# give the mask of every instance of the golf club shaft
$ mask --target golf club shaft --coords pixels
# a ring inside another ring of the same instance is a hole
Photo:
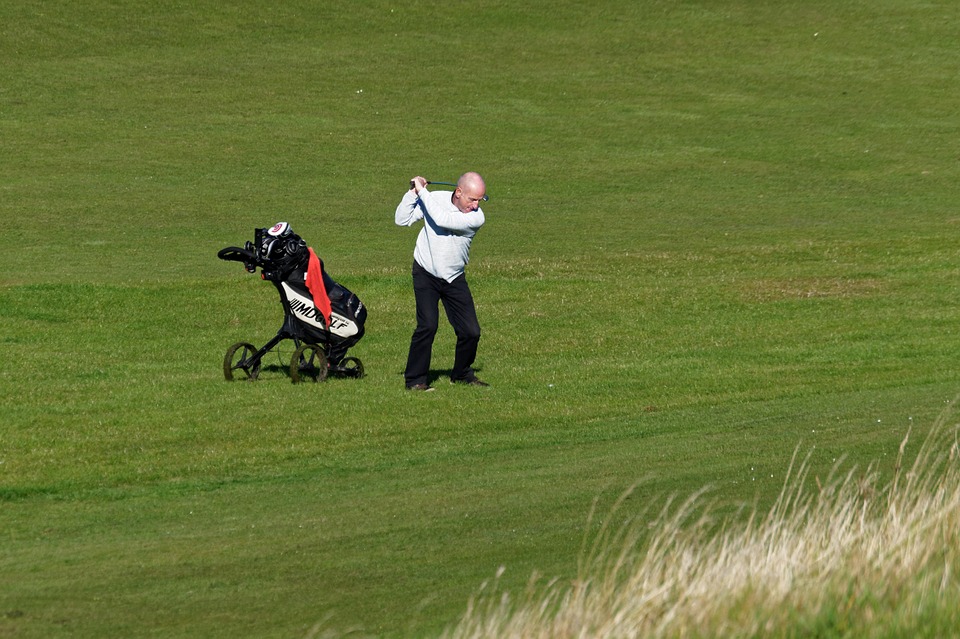
[[[459,186],[455,183],[436,181],[431,181],[427,180],[426,183],[429,185],[442,185],[447,186],[456,187]],[[483,201],[489,201],[489,198],[485,193],[482,198]]]

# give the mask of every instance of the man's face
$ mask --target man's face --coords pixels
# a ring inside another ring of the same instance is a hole
[[[453,195],[453,204],[463,213],[470,213],[476,211],[479,207],[485,193],[483,187],[480,185],[469,183],[463,187],[457,187]]]

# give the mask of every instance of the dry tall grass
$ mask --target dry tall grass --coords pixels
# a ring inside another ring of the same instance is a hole
[[[902,441],[894,479],[882,485],[874,464],[865,471],[834,472],[824,481],[811,477],[806,460],[793,464],[778,500],[768,512],[715,521],[699,493],[682,503],[669,503],[648,522],[636,521],[616,531],[605,529],[584,552],[579,578],[572,583],[543,583],[535,578],[519,598],[499,591],[496,582],[484,586],[459,622],[444,634],[445,639],[481,638],[776,637],[873,637],[960,636],[960,586],[956,577],[960,562],[960,465],[956,428],[946,429],[947,413],[943,414],[910,466],[903,466],[909,435]]]

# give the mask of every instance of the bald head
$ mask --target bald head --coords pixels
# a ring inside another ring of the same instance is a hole
[[[457,185],[460,188],[466,190],[469,188],[473,190],[479,189],[481,195],[485,193],[486,189],[484,179],[476,172],[466,172],[459,179]]]
[[[486,192],[485,182],[478,172],[467,172],[460,177],[457,183],[457,187],[452,197],[452,201],[462,213],[470,213],[476,211],[479,207],[480,200],[483,200]]]

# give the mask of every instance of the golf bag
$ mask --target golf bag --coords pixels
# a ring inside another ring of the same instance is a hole
[[[320,382],[330,373],[341,376],[362,377],[363,367],[359,359],[346,356],[347,351],[363,337],[367,310],[357,296],[331,278],[327,273],[322,262],[285,221],[268,228],[255,229],[254,242],[247,241],[244,247],[226,247],[218,252],[219,259],[242,262],[249,273],[261,269],[261,278],[274,284],[279,294],[284,313],[283,323],[276,336],[260,350],[245,342],[234,344],[227,352],[224,363],[224,373],[227,380],[233,380],[236,372],[241,370],[250,380],[258,377],[262,357],[286,338],[294,341],[295,351],[290,363],[290,376],[297,383],[305,374]]]

